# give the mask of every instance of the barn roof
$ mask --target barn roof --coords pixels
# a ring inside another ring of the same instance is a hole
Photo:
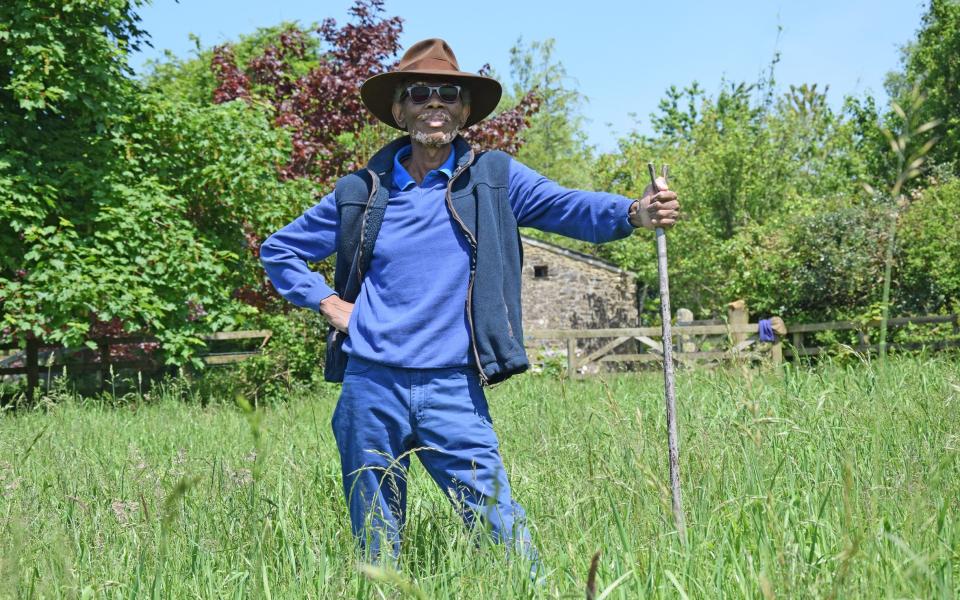
[[[614,264],[583,253],[521,234],[521,239],[523,243],[591,265],[595,267],[618,273],[636,277],[636,273],[622,269]]]

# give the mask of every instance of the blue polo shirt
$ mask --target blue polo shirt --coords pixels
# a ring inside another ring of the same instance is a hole
[[[465,305],[470,267],[470,246],[446,207],[446,187],[455,165],[452,149],[446,161],[439,169],[428,172],[421,183],[417,184],[399,161],[412,152],[408,145],[395,156],[393,175],[385,217],[375,244],[369,268],[352,313],[344,352],[393,366],[412,366],[425,368],[469,365],[469,333]]]
[[[469,326],[465,309],[470,266],[470,246],[458,224],[452,218],[446,206],[446,187],[455,165],[452,149],[443,166],[426,174],[419,186],[399,162],[412,151],[408,145],[396,155],[387,208],[370,263],[350,319],[344,352],[383,364],[413,368],[432,368],[471,365]],[[519,225],[537,228],[596,243],[627,237],[633,230],[628,220],[628,209],[633,200],[613,194],[566,189],[513,159],[510,165],[508,198]],[[296,305],[317,310],[321,300],[335,293],[320,274],[307,268],[307,262],[319,261],[336,251],[336,234],[339,222],[333,193],[265,241],[261,248],[261,261],[278,292]]]

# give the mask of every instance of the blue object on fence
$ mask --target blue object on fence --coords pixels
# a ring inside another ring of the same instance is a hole
[[[776,342],[776,337],[773,331],[770,319],[761,319],[758,324],[758,329],[759,341],[764,342]]]

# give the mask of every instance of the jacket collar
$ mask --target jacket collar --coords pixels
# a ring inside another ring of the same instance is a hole
[[[375,153],[368,163],[367,169],[375,173],[383,182],[385,177],[392,174],[394,157],[400,149],[412,143],[408,134],[392,141]],[[453,147],[457,170],[469,165],[473,161],[474,153],[470,144],[459,134],[453,141]]]
[[[404,191],[417,186],[417,183],[405,168],[401,161],[405,158],[411,156],[411,146],[407,146],[400,149],[396,154],[394,158],[393,171],[391,178],[392,187],[399,191]],[[427,184],[427,179],[434,179],[441,174],[445,175],[447,180],[451,178],[455,167],[455,153],[450,151],[443,164],[436,169],[429,171],[423,182]],[[437,185],[434,180],[433,185]]]

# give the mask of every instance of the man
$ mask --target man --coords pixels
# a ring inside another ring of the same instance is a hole
[[[372,77],[361,86],[362,101],[380,121],[408,133],[377,152],[366,169],[338,181],[335,191],[263,243],[261,259],[277,290],[293,304],[321,312],[332,325],[325,376],[344,385],[331,423],[340,453],[344,488],[354,535],[369,554],[398,556],[406,506],[405,471],[414,452],[470,527],[479,520],[498,542],[510,542],[529,558],[535,556],[521,507],[513,501],[482,387],[526,370],[528,363],[523,347],[520,307],[521,251],[517,226],[530,226],[597,243],[626,237],[637,227],[668,227],[675,222],[679,206],[674,192],[647,190],[639,202],[612,194],[567,190],[499,152],[475,153],[457,132],[489,116],[500,100],[501,85],[491,78],[460,71],[452,49],[441,39],[428,39],[410,47],[395,70]],[[334,289],[306,265],[337,252]]]

